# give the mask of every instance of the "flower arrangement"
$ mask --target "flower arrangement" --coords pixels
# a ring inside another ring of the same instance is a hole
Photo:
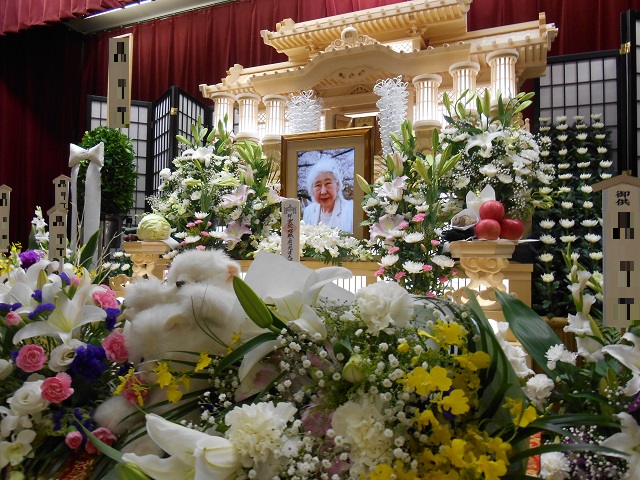
[[[191,147],[174,160],[175,172],[165,169],[160,172],[163,182],[159,188],[159,193],[149,198],[153,211],[167,219],[174,229],[173,237],[180,241],[180,247],[169,254],[174,255],[185,249],[204,249],[225,247],[234,258],[245,259],[253,255],[261,239],[270,235],[272,230],[279,228],[280,216],[280,201],[272,161],[264,156],[260,146],[252,142],[232,144],[230,136],[222,130],[222,123],[217,130],[203,128],[200,122],[192,128],[193,142],[179,136],[181,141]]]
[[[486,185],[491,185],[496,193],[496,199],[504,204],[506,217],[524,220],[531,216],[536,206],[541,204],[539,188],[549,184],[553,178],[553,166],[543,162],[536,138],[518,123],[518,114],[530,105],[533,94],[521,93],[506,103],[499,96],[495,115],[492,110],[489,92],[485,91],[483,98],[465,93],[452,107],[447,94],[443,100],[448,113],[445,117],[448,123],[442,128],[442,142],[451,145],[452,155],[460,154],[460,159],[443,180],[444,189],[452,194],[452,201],[458,211],[462,209],[467,192],[473,190],[477,195]],[[468,108],[474,102],[475,111]]]
[[[318,301],[319,291],[342,271],[338,266],[323,272],[317,271],[301,282],[301,289],[265,302],[237,276],[233,283],[239,302],[257,330],[232,345],[226,357],[212,357],[202,351],[193,372],[208,373],[212,387],[200,397],[200,420],[179,424],[152,412],[146,416],[146,428],[150,438],[170,456],[110,453],[129,471],[143,472],[152,478],[264,479],[341,479],[434,478],[485,479],[515,478],[524,474],[527,456],[543,451],[593,449],[579,441],[570,446],[560,444],[529,450],[528,436],[541,430],[570,435],[564,427],[583,421],[585,417],[541,416],[525,395],[517,377],[476,303],[463,307],[439,299],[414,297],[396,283],[379,282],[365,287],[347,302],[330,296]],[[183,370],[173,372],[166,366],[158,380],[168,384],[189,374]],[[602,422],[616,423],[594,416]]]
[[[341,231],[337,228],[332,228],[324,224],[308,225],[301,221],[300,228],[300,257],[321,261],[326,264],[339,264],[344,261],[372,261],[373,257],[365,243],[354,237]],[[262,240],[258,245],[257,250],[275,253],[281,253],[281,234],[272,231],[272,234]]]
[[[405,122],[401,128],[401,138],[391,134],[394,141],[394,153],[386,158],[385,169],[373,185],[369,185],[359,176],[358,181],[365,194],[362,206],[368,218],[364,223],[370,227],[370,249],[381,256],[378,276],[396,281],[414,294],[437,296],[443,294],[452,275],[455,275],[454,262],[443,250],[442,231],[448,223],[453,213],[445,209],[445,191],[442,180],[454,167],[460,156],[451,154],[451,146],[440,145],[438,134],[434,129],[433,148],[437,155],[417,153],[415,135],[409,122]]]
[[[0,277],[0,469],[25,478],[35,478],[42,474],[52,475],[65,464],[64,460],[84,452],[89,455],[97,454],[96,448],[83,432],[85,427],[104,443],[113,443],[116,438],[107,429],[97,428],[92,419],[92,411],[100,401],[112,394],[111,381],[116,378],[120,367],[111,356],[122,342],[122,336],[117,330],[120,305],[111,289],[103,285],[94,285],[87,269],[78,269],[70,264],[58,266],[44,259],[41,251],[28,250],[18,253],[19,264]],[[53,273],[53,268],[58,268],[60,273]]]
[[[575,425],[568,429],[571,435],[545,435],[542,445],[571,444],[577,439],[588,444],[596,445],[615,450],[602,452],[586,451],[580,449],[545,453],[541,457],[541,478],[566,479],[631,479],[640,477],[639,435],[640,407],[640,371],[634,360],[638,355],[640,332],[637,325],[632,325],[623,336],[617,328],[603,327],[600,310],[593,308],[597,300],[602,298],[601,274],[590,272],[572,258],[570,250],[564,256],[570,267],[568,278],[574,313],[570,313],[564,331],[574,334],[577,346],[576,352],[569,350],[545,322],[531,309],[512,297],[499,293],[499,299],[513,332],[540,368],[542,373],[527,372],[524,390],[538,409],[552,415],[588,415],[582,425]],[[619,424],[603,425],[593,421],[597,416],[617,419]]]
[[[568,275],[572,265],[563,262],[563,254],[570,245],[573,260],[578,260],[587,270],[595,273],[602,271],[601,216],[602,209],[601,194],[593,194],[592,185],[611,176],[613,172],[608,148],[610,132],[603,126],[600,114],[592,114],[591,124],[587,125],[581,116],[574,117],[573,125],[568,125],[566,116],[556,117],[554,126],[549,118],[540,118],[540,131],[538,137],[543,149],[541,153],[546,162],[556,165],[557,173],[552,182],[542,191],[552,199],[549,208],[536,210],[533,219],[533,236],[541,240],[530,246],[536,256],[534,276],[535,302],[532,308],[543,316],[566,316],[566,312],[572,307],[572,300],[567,292],[570,285]]]

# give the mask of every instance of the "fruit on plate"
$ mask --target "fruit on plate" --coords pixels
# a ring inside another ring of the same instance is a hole
[[[501,227],[500,223],[496,220],[492,219],[481,219],[475,226],[475,234],[477,238],[481,239],[492,240],[496,240],[500,237],[501,233]]]
[[[500,237],[504,239],[513,240],[519,240],[523,236],[524,230],[524,226],[522,221],[517,219],[510,219],[506,218],[501,220],[500,224],[501,230]]]
[[[480,205],[479,213],[480,219],[492,219],[497,221],[501,221],[504,217],[505,213],[505,209],[503,205],[500,201],[494,200],[487,200]]]

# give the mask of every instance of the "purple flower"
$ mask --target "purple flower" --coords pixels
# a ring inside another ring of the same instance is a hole
[[[19,258],[21,263],[21,267],[26,270],[31,266],[39,261],[43,258],[44,254],[38,252],[33,250],[28,250],[19,254]]]
[[[54,310],[56,306],[52,303],[45,303],[47,304],[38,305],[33,311],[28,314],[28,318],[32,320],[36,319],[41,313],[46,312],[50,312]]]
[[[66,273],[63,272],[59,274],[59,277],[67,286],[70,285],[71,281],[69,277]]]
[[[34,290],[33,294],[30,296],[34,299],[39,302],[42,302],[42,290]]]
[[[116,308],[107,308],[106,310],[107,316],[105,320],[105,326],[108,331],[113,331],[117,321],[117,319],[120,313],[120,309]]]
[[[23,305],[20,303],[9,304],[5,303],[0,303],[0,314],[5,315],[9,312],[14,311],[21,307]]]
[[[75,378],[80,377],[88,383],[93,383],[97,381],[106,369],[106,355],[104,349],[100,346],[96,346],[89,344],[85,347],[80,347],[76,349],[74,359],[68,371],[71,376]]]
[[[630,412],[635,412],[639,410],[640,410],[640,393],[633,402],[629,405],[628,410]]]

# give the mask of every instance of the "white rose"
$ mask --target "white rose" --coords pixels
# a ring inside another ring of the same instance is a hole
[[[358,291],[355,298],[359,307],[361,319],[367,326],[370,333],[376,334],[382,330],[392,325],[400,327],[406,326],[409,321],[413,316],[413,309],[414,301],[407,291],[396,283],[379,282],[370,285]]]
[[[41,412],[49,406],[49,402],[42,398],[41,391],[41,386],[44,380],[37,380],[35,381],[27,381],[7,401],[13,413],[17,415],[24,415],[28,414],[33,415]]]
[[[86,344],[76,339],[71,339],[68,343],[60,345],[51,352],[49,359],[49,368],[55,372],[64,372],[69,368],[75,357],[75,353],[76,349]]]
[[[12,373],[13,369],[13,364],[10,360],[0,359],[0,380],[4,380],[5,379]]]

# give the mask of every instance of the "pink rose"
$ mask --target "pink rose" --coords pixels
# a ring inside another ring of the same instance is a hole
[[[83,437],[81,433],[77,431],[73,431],[66,434],[65,440],[65,444],[70,448],[74,450],[80,447],[83,441]]]
[[[104,427],[100,427],[92,432],[95,437],[106,445],[110,446],[114,443],[117,438],[110,430]],[[94,454],[99,452],[93,443],[89,439],[85,445],[85,451],[90,454]]]
[[[44,365],[47,359],[47,358],[42,347],[37,345],[30,344],[22,347],[17,356],[15,362],[18,367],[24,371],[29,373],[39,371]]]
[[[73,394],[74,390],[71,386],[72,380],[70,376],[67,373],[61,372],[54,377],[45,379],[41,385],[42,394],[42,398],[52,403],[60,403],[68,398]]]
[[[20,315],[13,311],[9,311],[11,312],[8,312],[5,318],[7,327],[8,326],[14,326],[20,323],[21,319]]]
[[[106,286],[102,286],[102,288],[98,290],[93,293],[92,298],[95,304],[100,307],[104,309],[109,308],[117,308],[119,307],[115,292]]]
[[[102,346],[105,351],[106,357],[110,360],[117,363],[125,363],[128,359],[128,353],[125,342],[126,337],[121,333],[113,330],[102,342]]]

